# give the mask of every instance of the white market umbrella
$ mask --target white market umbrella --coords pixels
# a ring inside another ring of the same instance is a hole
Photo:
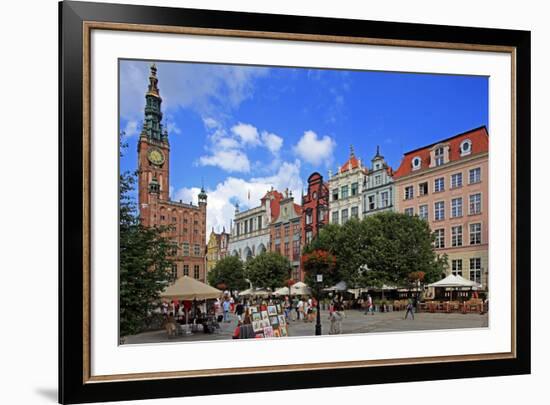
[[[161,298],[169,298],[189,301],[194,300],[214,299],[219,297],[222,295],[222,291],[208,285],[188,276],[183,276],[178,279],[161,293]]]
[[[481,288],[481,284],[474,281],[468,280],[462,277],[462,276],[450,274],[450,275],[439,281],[430,284],[427,286],[431,287],[450,288],[451,290],[450,301],[452,301],[452,289],[459,289],[468,288],[472,289],[476,288]]]

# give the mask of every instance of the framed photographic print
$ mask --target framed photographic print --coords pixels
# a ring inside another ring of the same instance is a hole
[[[60,195],[59,402],[72,403],[474,377],[530,373],[530,32],[521,31],[62,1],[60,7]],[[270,316],[280,324],[280,339],[253,339],[251,328],[273,338]],[[280,315],[285,295],[293,302],[289,323]],[[242,323],[239,343],[232,339],[233,330]],[[313,311],[308,315],[295,311],[306,304]],[[267,311],[253,309],[268,302]]]
[[[270,319],[270,324],[274,327],[278,327],[279,323],[279,321],[278,316],[271,316]]]
[[[270,338],[274,337],[274,330],[272,326],[266,326],[268,327],[264,327],[263,331],[264,333],[264,337],[266,338]]]

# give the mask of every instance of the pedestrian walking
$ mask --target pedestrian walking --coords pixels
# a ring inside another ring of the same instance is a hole
[[[372,298],[369,293],[367,296],[366,304],[366,308],[365,315],[368,315],[370,312],[372,316],[373,314],[374,316],[374,307]]]
[[[230,322],[229,317],[229,313],[231,305],[229,300],[230,299],[226,298],[223,303],[223,321],[226,322]]]
[[[340,303],[336,303],[334,307],[334,311],[332,311],[329,315],[330,323],[330,327],[329,334],[332,335],[337,334],[341,334],[342,332],[342,328],[341,326],[344,315],[341,304]]]
[[[413,301],[410,297],[406,308],[405,320],[407,319],[409,312],[411,315],[413,321],[414,319],[414,308]]]

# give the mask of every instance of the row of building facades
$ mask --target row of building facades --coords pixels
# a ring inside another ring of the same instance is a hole
[[[326,179],[318,172],[311,174],[307,180],[307,188],[297,200],[289,190],[267,190],[256,207],[241,211],[238,204],[228,233],[225,229],[218,233],[212,230],[206,244],[207,195],[202,188],[197,204],[172,201],[169,197],[169,157],[170,149],[167,132],[162,125],[161,99],[157,85],[156,68],[152,65],[146,97],[145,117],[138,145],[138,188],[139,210],[142,223],[147,226],[171,225],[167,235],[174,243],[172,255],[174,276],[187,275],[203,281],[207,281],[207,274],[219,260],[228,255],[235,255],[245,261],[265,251],[278,252],[288,258],[292,266],[292,279],[302,281],[301,252],[326,223],[343,224],[352,218],[358,219],[384,211],[392,211],[418,216],[428,222],[435,237],[435,249],[438,254],[448,254],[449,272],[482,283],[486,288],[488,277],[488,133],[486,127],[476,128],[405,153],[399,167],[395,171],[387,164],[378,147],[369,164],[365,164],[350,147],[349,158],[334,173],[329,171]]]

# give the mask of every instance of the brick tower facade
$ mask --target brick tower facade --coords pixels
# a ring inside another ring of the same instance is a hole
[[[143,225],[148,226],[170,225],[172,228],[166,235],[174,244],[171,258],[174,262],[173,273],[176,277],[187,275],[204,282],[206,277],[205,259],[206,249],[206,218],[207,196],[203,188],[198,197],[198,204],[171,201],[169,195],[169,173],[170,149],[167,130],[162,123],[161,98],[158,86],[157,69],[154,63],[150,69],[149,84],[145,96],[146,102],[143,126],[137,146],[138,158],[138,193],[140,217]]]

